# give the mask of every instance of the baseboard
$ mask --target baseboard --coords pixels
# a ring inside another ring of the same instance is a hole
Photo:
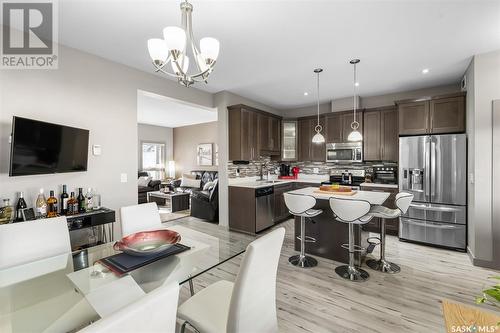
[[[500,263],[492,261],[484,260],[476,258],[468,246],[467,249],[467,253],[473,265],[476,266],[500,271]]]

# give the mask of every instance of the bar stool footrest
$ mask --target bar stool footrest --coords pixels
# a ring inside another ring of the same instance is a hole
[[[305,236],[304,242],[309,243],[315,243],[316,241],[316,239],[312,237],[308,236]],[[300,240],[299,241],[301,240],[301,236],[297,236],[296,239]]]
[[[358,245],[353,245],[353,251],[356,252],[365,252],[366,250],[367,249],[363,247]],[[348,243],[345,243],[340,246],[344,249],[349,250],[350,250],[349,245]]]

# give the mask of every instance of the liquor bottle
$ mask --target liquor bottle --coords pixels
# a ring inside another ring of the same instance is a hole
[[[93,199],[93,208],[94,210],[98,210],[101,209],[101,196],[94,188]]]
[[[49,198],[47,200],[47,216],[48,218],[57,217],[58,211],[57,203],[58,203],[57,199],[54,195],[54,190],[53,192],[51,189]]]
[[[84,195],[83,194],[83,188],[80,188],[78,189],[79,193],[77,198],[78,208],[78,212],[81,213],[85,213],[86,211],[86,199]]]
[[[16,217],[15,221],[18,222],[24,221],[22,211],[27,208],[27,205],[25,199],[24,201],[24,196],[23,192],[19,192],[19,197],[16,208]]]
[[[67,193],[67,189],[66,185],[63,185],[63,190],[61,195],[60,198],[61,211],[61,215],[67,215],[68,211],[68,203],[69,197]]]
[[[68,199],[67,204],[67,215],[73,215],[78,214],[78,203],[75,197],[75,192],[71,192],[70,198]]]
[[[39,192],[39,194],[36,201],[36,210],[37,218],[45,218],[47,214],[47,204],[46,199],[44,195],[44,190],[42,187]]]
[[[92,188],[88,188],[86,195],[86,210],[89,211],[93,210],[93,197]]]
[[[13,219],[14,215],[13,208],[10,204],[10,199],[3,199],[3,205],[0,209],[0,225],[10,223]]]

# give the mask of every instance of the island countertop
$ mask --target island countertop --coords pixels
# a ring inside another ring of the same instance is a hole
[[[330,194],[326,193],[317,193],[318,188],[312,187],[306,187],[308,188],[299,189],[288,192],[288,193],[293,194],[313,196],[315,198],[319,200],[329,200],[330,197],[345,199],[354,200],[361,200],[368,201],[372,205],[381,205],[387,200],[391,193],[386,192],[364,191],[359,190],[355,194],[350,196],[346,195],[340,195],[333,193]]]

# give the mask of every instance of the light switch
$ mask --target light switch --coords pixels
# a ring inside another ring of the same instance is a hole
[[[92,146],[92,151],[94,156],[100,156],[101,154],[101,145],[97,145],[97,144]]]
[[[128,177],[126,173],[121,173],[120,178],[121,183],[127,183],[128,181]]]

